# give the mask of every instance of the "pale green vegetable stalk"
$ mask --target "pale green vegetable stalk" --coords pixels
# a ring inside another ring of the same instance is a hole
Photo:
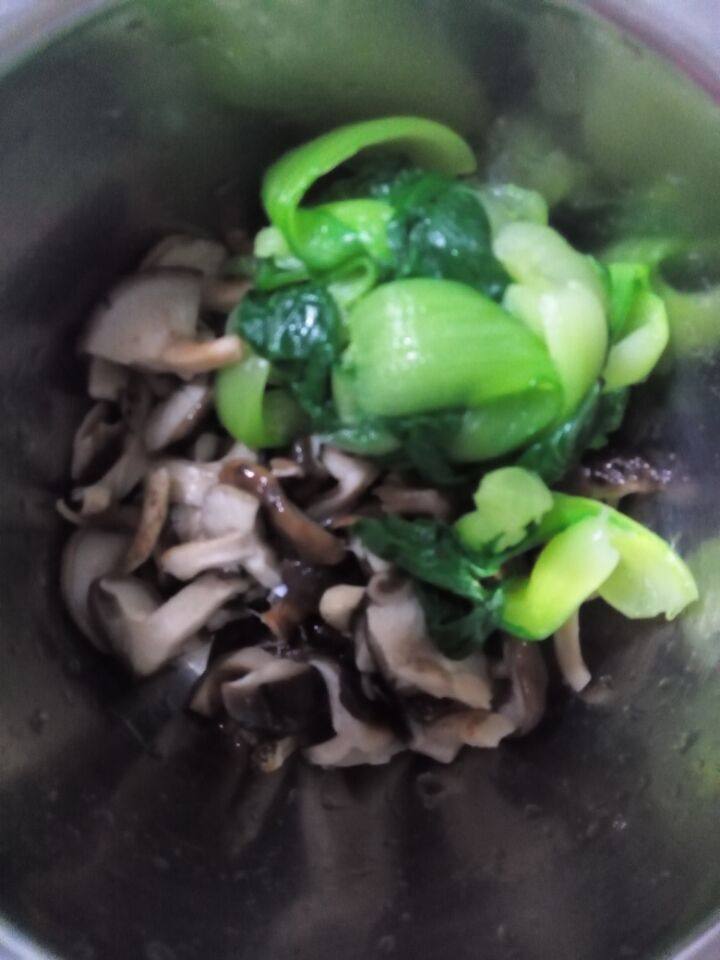
[[[489,184],[477,187],[477,193],[488,216],[493,236],[496,237],[502,229],[510,223],[525,222],[547,225],[549,214],[547,202],[540,193],[511,184]]]
[[[558,232],[547,226],[535,223],[511,223],[500,232],[493,245],[495,255],[505,267],[516,282],[531,286],[563,286],[571,282],[579,284],[594,293],[601,304],[605,307],[607,295],[600,273],[591,259],[575,250]]]
[[[553,507],[553,498],[548,488],[538,476],[520,467],[508,467],[492,471],[485,475],[474,496],[476,510],[460,519],[456,525],[456,531],[462,539],[481,546],[490,545],[498,552],[517,544],[526,536],[528,527],[542,518]]]
[[[510,583],[507,588],[503,616],[504,625],[513,633],[531,639],[542,639],[554,633],[579,607],[582,603],[595,593],[610,576],[619,563],[620,555],[612,540],[607,519],[588,517],[556,535],[541,552],[529,576]]]
[[[565,285],[545,288],[539,286],[514,284],[507,289],[503,303],[507,310],[526,322],[545,342],[563,385],[564,395],[563,414],[568,415],[574,411],[602,371],[606,356],[608,340],[607,322],[602,305],[591,289],[575,280]]]
[[[645,292],[638,296],[631,312],[626,335],[611,347],[603,373],[604,389],[610,391],[624,388],[643,381],[652,371],[664,351],[669,339],[669,326],[665,306],[661,298],[651,293]]]
[[[358,302],[348,317],[350,344],[335,380],[337,393],[353,396],[356,407],[366,415],[391,417],[443,409],[473,408],[499,398],[532,390],[558,392],[557,375],[541,341],[521,323],[488,298],[465,285],[449,280],[423,279],[399,280],[381,285]]]

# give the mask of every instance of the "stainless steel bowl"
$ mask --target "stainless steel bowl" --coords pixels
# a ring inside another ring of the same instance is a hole
[[[90,305],[157,233],[188,224],[214,226],[254,219],[259,171],[282,146],[335,121],[399,110],[442,117],[480,142],[493,114],[522,107],[578,145],[604,177],[643,180],[680,168],[701,205],[703,233],[720,235],[720,119],[703,94],[632,40],[568,8],[523,0],[155,0],[47,2],[6,5],[0,56],[6,72],[0,84],[0,527],[0,902],[8,951],[37,958],[46,949],[67,960],[152,960],[413,957],[419,960],[650,960],[720,956],[720,936],[712,932],[720,900],[720,673],[717,480],[720,455],[720,371],[711,342],[699,355],[680,357],[637,401],[625,436],[629,444],[663,446],[683,465],[682,495],[653,497],[641,515],[702,565],[704,606],[684,625],[632,624],[592,609],[586,624],[600,697],[563,703],[538,733],[494,752],[468,754],[448,769],[412,756],[387,767],[322,773],[299,765],[265,778],[252,777],[229,744],[177,711],[186,683],[178,673],[135,688],[73,633],[56,592],[62,531],[53,506],[64,485],[72,426],[84,405],[82,373],[72,345]],[[692,46],[680,52],[709,88],[717,61]]]

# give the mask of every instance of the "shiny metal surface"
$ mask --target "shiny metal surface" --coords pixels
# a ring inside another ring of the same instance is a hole
[[[645,502],[640,515],[689,553],[706,543],[705,608],[690,626],[630,623],[591,607],[586,618],[592,668],[602,679],[593,702],[562,702],[539,733],[495,752],[468,754],[450,768],[403,756],[389,767],[324,773],[298,765],[266,778],[251,777],[239,753],[217,734],[175,710],[184,678],[155,678],[138,691],[74,635],[56,595],[58,554],[63,532],[52,510],[66,473],[71,427],[83,405],[83,382],[72,344],[85,313],[115,274],[130,267],[149,239],[166,228],[253,220],[258,172],[284,143],[341,119],[393,110],[420,111],[452,121],[481,144],[489,118],[519,102],[578,142],[606,177],[643,178],[680,167],[706,196],[704,231],[720,231],[716,177],[720,164],[720,123],[677,77],[663,78],[647,55],[565,12],[526,2],[291,0],[152,0],[126,3],[68,33],[6,76],[0,85],[3,148],[0,154],[0,539],[0,901],[7,940],[15,930],[66,960],[163,960],[367,957],[506,960],[717,959],[717,941],[699,939],[720,905],[720,606],[712,540],[720,534],[716,495],[720,450],[720,366],[710,353],[680,361],[634,403],[627,442],[674,451],[687,479],[675,493]]]

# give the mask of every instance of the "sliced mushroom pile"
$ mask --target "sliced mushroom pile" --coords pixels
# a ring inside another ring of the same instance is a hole
[[[165,239],[146,255],[137,273],[121,281],[93,313],[80,347],[88,359],[88,393],[93,403],[79,426],[72,449],[72,488],[58,509],[75,527],[63,553],[61,586],[67,609],[78,628],[100,652],[114,657],[139,678],[153,674],[180,658],[203,654],[208,665],[188,705],[197,715],[219,721],[246,742],[261,769],[274,770],[296,751],[322,767],[385,763],[405,749],[448,763],[466,746],[495,747],[505,738],[530,732],[543,717],[549,676],[539,647],[506,637],[492,651],[453,661],[440,653],[429,637],[424,613],[409,581],[352,537],[354,517],[386,514],[454,518],[453,501],[437,490],[416,488],[370,462],[309,438],[267,457],[229,440],[214,420],[212,372],[241,358],[245,347],[237,336],[213,333],[224,326],[222,316],[244,296],[248,283],[222,277],[228,251],[213,239],[176,235]],[[576,691],[591,679],[582,658],[577,620],[559,630],[554,647],[563,678]]]

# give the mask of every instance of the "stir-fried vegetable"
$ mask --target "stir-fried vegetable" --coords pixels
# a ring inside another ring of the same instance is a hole
[[[619,249],[604,264],[576,250],[548,222],[548,205],[540,194],[509,184],[486,185],[461,179],[475,170],[474,154],[461,137],[439,124],[408,116],[346,125],[282,156],[266,175],[261,196],[271,224],[256,236],[253,272],[256,289],[232,313],[227,332],[239,334],[250,348],[243,362],[219,374],[215,401],[223,424],[236,438],[259,448],[277,446],[303,429],[342,449],[380,459],[395,470],[462,491],[478,484],[474,509],[452,527],[437,520],[363,519],[355,529],[368,548],[412,576],[434,641],[450,656],[463,656],[499,626],[524,639],[541,639],[553,633],[596,593],[627,616],[674,616],[697,595],[691,575],[671,548],[651,532],[601,503],[551,492],[545,484],[559,481],[588,449],[601,447],[622,422],[631,386],[647,378],[664,352],[670,332],[664,303],[657,291],[657,264],[676,248],[662,243]],[[480,463],[501,464],[481,479]],[[529,570],[517,569],[539,550]]]
[[[546,544],[528,577],[511,580],[506,586],[506,601],[503,616],[506,626],[513,632],[530,639],[541,639],[555,631],[581,603],[597,591],[600,596],[626,616],[633,618],[664,615],[671,620],[697,597],[697,590],[688,568],[666,542],[638,523],[598,501],[554,493],[550,504],[534,527],[529,526],[524,542],[518,545],[515,554]],[[487,547],[486,531],[499,515],[494,501],[483,497],[483,489],[496,478],[489,473],[478,491],[477,510],[458,521],[455,531],[470,551]],[[529,473],[522,483],[524,490],[533,489]],[[516,528],[512,520],[509,527],[512,538],[516,537]]]
[[[632,387],[646,379],[662,356],[671,330],[674,349],[711,342],[720,278],[717,250],[691,247],[692,236],[668,219],[663,190],[622,235],[610,229],[630,214],[621,192],[603,199],[585,164],[577,164],[532,130],[503,126],[513,150],[488,164],[488,184],[475,176],[475,154],[459,135],[432,121],[402,116],[341,127],[285,155],[267,172],[261,196],[270,222],[236,255],[214,239],[168,236],[148,253],[136,275],[123,279],[96,309],[80,344],[90,360],[88,392],[94,400],[73,441],[71,502],[57,508],[77,526],[62,559],[62,589],[70,615],[92,643],[144,676],[183,656],[210,664],[193,694],[192,710],[228,721],[264,770],[276,768],[296,748],[322,766],[385,762],[406,747],[448,763],[464,744],[494,748],[505,736],[527,734],[545,715],[548,654],[571,689],[579,692],[591,681],[580,646],[580,607],[596,596],[630,618],[678,615],[699,595],[693,577],[674,549],[657,535],[604,503],[551,489],[585,489],[609,498],[657,492],[673,474],[623,450],[583,460],[621,426]],[[552,651],[534,643],[554,634]]]
[[[357,304],[349,318],[350,345],[343,358],[339,374],[361,413],[378,416],[398,416],[445,409],[475,408],[494,400],[527,391],[553,392],[558,390],[558,377],[541,342],[521,324],[488,299],[463,284],[442,280],[415,279],[383,284]]]
[[[551,482],[619,425],[626,399],[622,389],[647,377],[664,349],[668,331],[663,305],[650,290],[647,266],[632,262],[611,263],[607,268],[573,249],[547,222],[547,208],[539,194],[509,185],[480,186],[457,178],[474,170],[473,153],[460,137],[437,123],[400,116],[337,129],[287,154],[266,173],[262,196],[272,225],[259,232],[255,245],[257,293],[247,296],[232,316],[228,330],[241,334],[258,355],[272,363],[267,378],[272,403],[290,393],[310,418],[310,427],[350,451],[391,458],[400,469],[409,466],[440,485],[464,483],[467,471],[452,464],[477,463],[515,455]],[[247,418],[229,413],[223,402],[222,420],[240,440]],[[347,173],[341,166],[370,147],[386,150]],[[320,199],[313,206],[302,203],[311,186]],[[320,189],[317,182],[335,171],[337,179]],[[491,301],[502,298],[504,310]]]
[[[643,526],[596,500],[551,493],[537,476],[520,468],[507,468],[486,474],[476,493],[476,510],[462,517],[452,529],[438,521],[387,519],[361,521],[355,528],[368,548],[412,575],[420,583],[419,596],[434,613],[466,620],[472,612],[459,606],[457,600],[471,601],[482,624],[500,626],[526,640],[541,640],[558,630],[584,602],[596,593],[628,618],[663,616],[672,619],[697,597],[697,588],[686,565],[666,542]],[[503,565],[533,551],[542,548],[528,575],[496,579]],[[447,655],[458,655],[451,636],[435,639]],[[481,645],[489,634],[475,629],[475,643]],[[467,644],[459,644],[459,648],[467,653]]]
[[[368,255],[381,263],[390,256],[386,227],[393,211],[387,203],[369,198],[308,208],[300,208],[303,198],[313,184],[364,149],[388,145],[424,168],[455,176],[473,172],[477,163],[471,149],[459,136],[439,123],[415,117],[393,117],[340,127],[288,153],[268,170],[262,186],[262,199],[271,222],[281,230],[292,252],[314,271],[326,271],[347,262],[351,257]]]

